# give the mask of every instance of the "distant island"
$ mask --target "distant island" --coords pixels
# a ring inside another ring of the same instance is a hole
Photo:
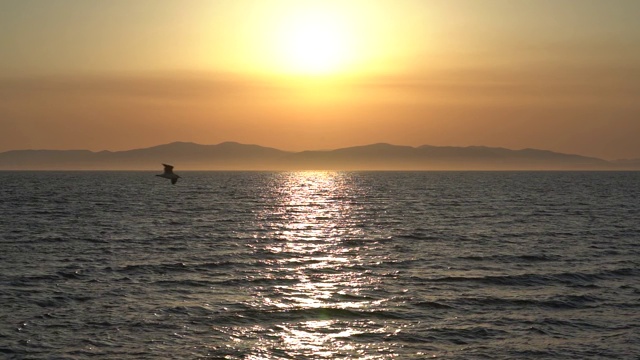
[[[153,147],[121,151],[55,150],[13,150],[0,153],[0,170],[160,170],[162,162],[172,164],[181,170],[640,170],[640,159],[632,159],[612,161],[578,155],[558,153],[546,150],[532,149],[517,150],[480,146],[460,147],[424,145],[417,147],[394,145],[383,143],[343,148],[333,150],[292,152],[267,147],[229,142],[212,145],[205,145],[188,142],[174,142]]]

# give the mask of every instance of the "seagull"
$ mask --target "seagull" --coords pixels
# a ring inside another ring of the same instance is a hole
[[[164,167],[164,172],[163,174],[155,175],[157,176],[169,179],[171,180],[171,183],[175,185],[178,180],[179,176],[173,173],[173,167],[172,165],[162,164]]]

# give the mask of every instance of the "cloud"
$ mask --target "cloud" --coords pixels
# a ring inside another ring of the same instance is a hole
[[[394,94],[398,98],[410,99],[423,102],[486,103],[511,103],[546,104],[562,102],[566,105],[578,105],[595,102],[604,105],[614,105],[635,106],[640,95],[640,67],[626,66],[613,67],[603,66],[570,66],[560,63],[548,63],[524,68],[515,68],[473,67],[449,69],[439,69],[423,73],[373,77],[361,80],[357,85],[361,88],[387,95]]]
[[[52,97],[92,97],[125,98],[175,100],[186,99],[196,99],[208,97],[227,96],[242,93],[254,92],[264,88],[266,84],[238,76],[184,73],[166,73],[158,75],[125,76],[121,75],[107,76],[53,76],[31,77],[17,77],[0,79],[0,96],[5,99]]]

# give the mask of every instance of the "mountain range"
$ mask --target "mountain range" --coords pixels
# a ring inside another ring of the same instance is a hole
[[[0,170],[148,170],[161,169],[161,163],[171,164],[182,170],[640,170],[640,159],[609,161],[596,158],[535,149],[514,150],[503,148],[478,146],[460,147],[423,145],[418,147],[393,145],[382,143],[336,149],[293,152],[255,145],[226,142],[214,145],[205,145],[188,142],[174,142],[153,147],[122,151],[56,150],[14,150],[0,153]]]

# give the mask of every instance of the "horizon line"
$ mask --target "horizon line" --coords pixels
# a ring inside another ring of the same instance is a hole
[[[295,150],[285,150],[275,147],[257,144],[228,140],[217,143],[208,144],[189,141],[176,140],[170,142],[157,144],[144,147],[137,147],[121,150],[110,150],[106,149],[100,150],[93,150],[77,148],[65,149],[37,148],[13,149],[1,151],[0,154],[11,152],[26,151],[87,151],[93,153],[109,152],[114,153],[145,149],[175,144],[191,144],[201,146],[219,146],[225,144],[234,144],[246,146],[254,146],[292,153],[315,152],[327,152],[345,149],[381,145],[385,145],[399,147],[406,147],[416,149],[422,147],[449,148],[477,148],[500,149],[515,151],[524,151],[528,150],[541,151],[545,151],[558,154],[579,156],[594,159],[602,160],[610,162],[613,161],[639,160],[640,156],[629,158],[622,158],[608,159],[600,157],[585,155],[577,153],[567,153],[549,149],[528,147],[524,148],[509,148],[501,146],[475,145],[436,145],[424,144],[415,146],[411,145],[397,144],[386,142],[377,142],[332,148]]]

